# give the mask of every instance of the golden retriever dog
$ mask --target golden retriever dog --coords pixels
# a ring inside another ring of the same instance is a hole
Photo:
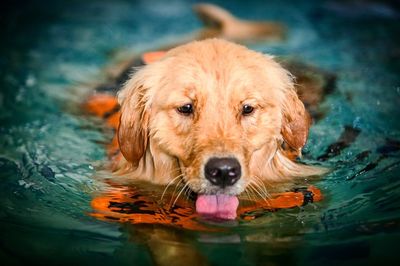
[[[121,108],[121,117],[118,135],[120,149],[125,159],[117,162],[117,173],[125,175],[135,180],[143,180],[162,185],[182,181],[184,186],[197,193],[196,210],[201,214],[223,219],[235,219],[238,202],[238,195],[251,188],[272,188],[281,182],[286,182],[297,177],[314,176],[324,173],[325,169],[296,162],[295,157],[301,156],[301,150],[306,142],[310,125],[310,117],[295,91],[293,76],[271,57],[234,43],[219,39],[206,39],[185,44],[170,50],[159,60],[143,67],[130,77],[118,94],[118,98]]]

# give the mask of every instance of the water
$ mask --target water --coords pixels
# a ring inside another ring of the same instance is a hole
[[[90,200],[105,187],[96,169],[107,159],[102,145],[110,140],[111,134],[99,120],[82,115],[78,105],[84,95],[88,93],[91,81],[105,79],[102,70],[118,51],[125,49],[139,51],[167,43],[200,27],[190,8],[192,1],[174,0],[165,5],[163,1],[59,1],[44,4],[37,1],[15,3],[13,7],[5,7],[1,20],[2,41],[0,45],[0,192],[0,259],[7,264],[14,265],[37,262],[54,264],[145,265],[155,262],[149,247],[155,252],[165,252],[172,247],[181,248],[187,254],[193,252],[213,265],[296,264],[311,265],[344,263],[350,265],[388,263],[394,265],[400,231],[399,128],[400,84],[399,11],[381,3],[357,6],[357,2],[313,1],[255,1],[250,3],[216,1],[240,17],[251,19],[276,19],[288,24],[289,32],[286,42],[252,45],[254,49],[278,55],[289,55],[336,73],[338,77],[336,91],[327,97],[321,107],[327,115],[313,126],[305,152],[305,160],[315,161],[331,144],[338,140],[346,125],[361,131],[354,143],[323,163],[335,169],[323,179],[311,182],[322,190],[325,196],[324,201],[303,207],[264,213],[255,220],[223,225],[223,232],[204,232],[176,228],[125,224],[99,220],[91,216]],[[172,241],[158,240],[159,246],[142,240],[157,230],[168,236],[179,236]]]

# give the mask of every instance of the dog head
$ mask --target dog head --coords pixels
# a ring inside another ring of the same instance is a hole
[[[256,189],[263,183],[290,179],[296,176],[307,176],[321,173],[317,168],[296,163],[289,159],[282,147],[283,143],[298,155],[306,142],[310,120],[302,102],[298,98],[294,89],[291,75],[269,56],[223,40],[212,39],[190,43],[171,50],[160,60],[144,67],[132,76],[119,95],[122,115],[118,134],[121,151],[128,162],[133,165],[135,176],[150,179],[153,183],[165,184],[177,177],[182,178],[189,188],[200,195],[217,195],[236,196],[248,188]]]

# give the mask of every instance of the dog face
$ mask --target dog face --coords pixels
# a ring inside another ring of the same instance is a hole
[[[272,182],[300,176],[316,174],[317,170],[311,167],[294,163],[288,157],[286,151],[281,148],[283,143],[297,154],[304,145],[308,134],[309,118],[304,106],[296,95],[290,74],[270,57],[226,41],[213,39],[187,44],[169,51],[164,58],[141,69],[128,81],[119,95],[122,115],[118,134],[121,151],[128,162],[133,165],[132,172],[138,178],[148,179],[155,183],[164,184],[170,182],[177,177],[182,177],[189,188],[200,194],[238,195],[250,186],[260,186],[260,182]]]

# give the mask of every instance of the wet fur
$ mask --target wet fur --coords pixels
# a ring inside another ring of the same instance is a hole
[[[323,174],[324,169],[298,163],[292,158],[301,155],[301,149],[305,144],[311,119],[295,91],[292,76],[274,60],[272,56],[262,54],[233,43],[217,39],[192,42],[170,50],[164,58],[146,66],[135,73],[126,83],[118,96],[121,107],[121,120],[118,132],[120,148],[126,160],[121,160],[116,167],[118,174],[126,174],[135,179],[145,180],[158,184],[167,184],[175,177],[181,175],[192,190],[198,193],[213,193],[240,194],[256,178],[267,184],[289,180],[298,177]],[[214,156],[232,156],[238,159],[242,167],[243,175],[239,182],[223,191],[213,186],[204,178],[203,167],[208,158]],[[190,102],[194,102],[195,110],[193,117],[186,117],[177,113],[176,108]],[[240,115],[240,109],[245,102],[256,107],[255,113],[245,118]],[[291,153],[287,152],[290,147]]]

